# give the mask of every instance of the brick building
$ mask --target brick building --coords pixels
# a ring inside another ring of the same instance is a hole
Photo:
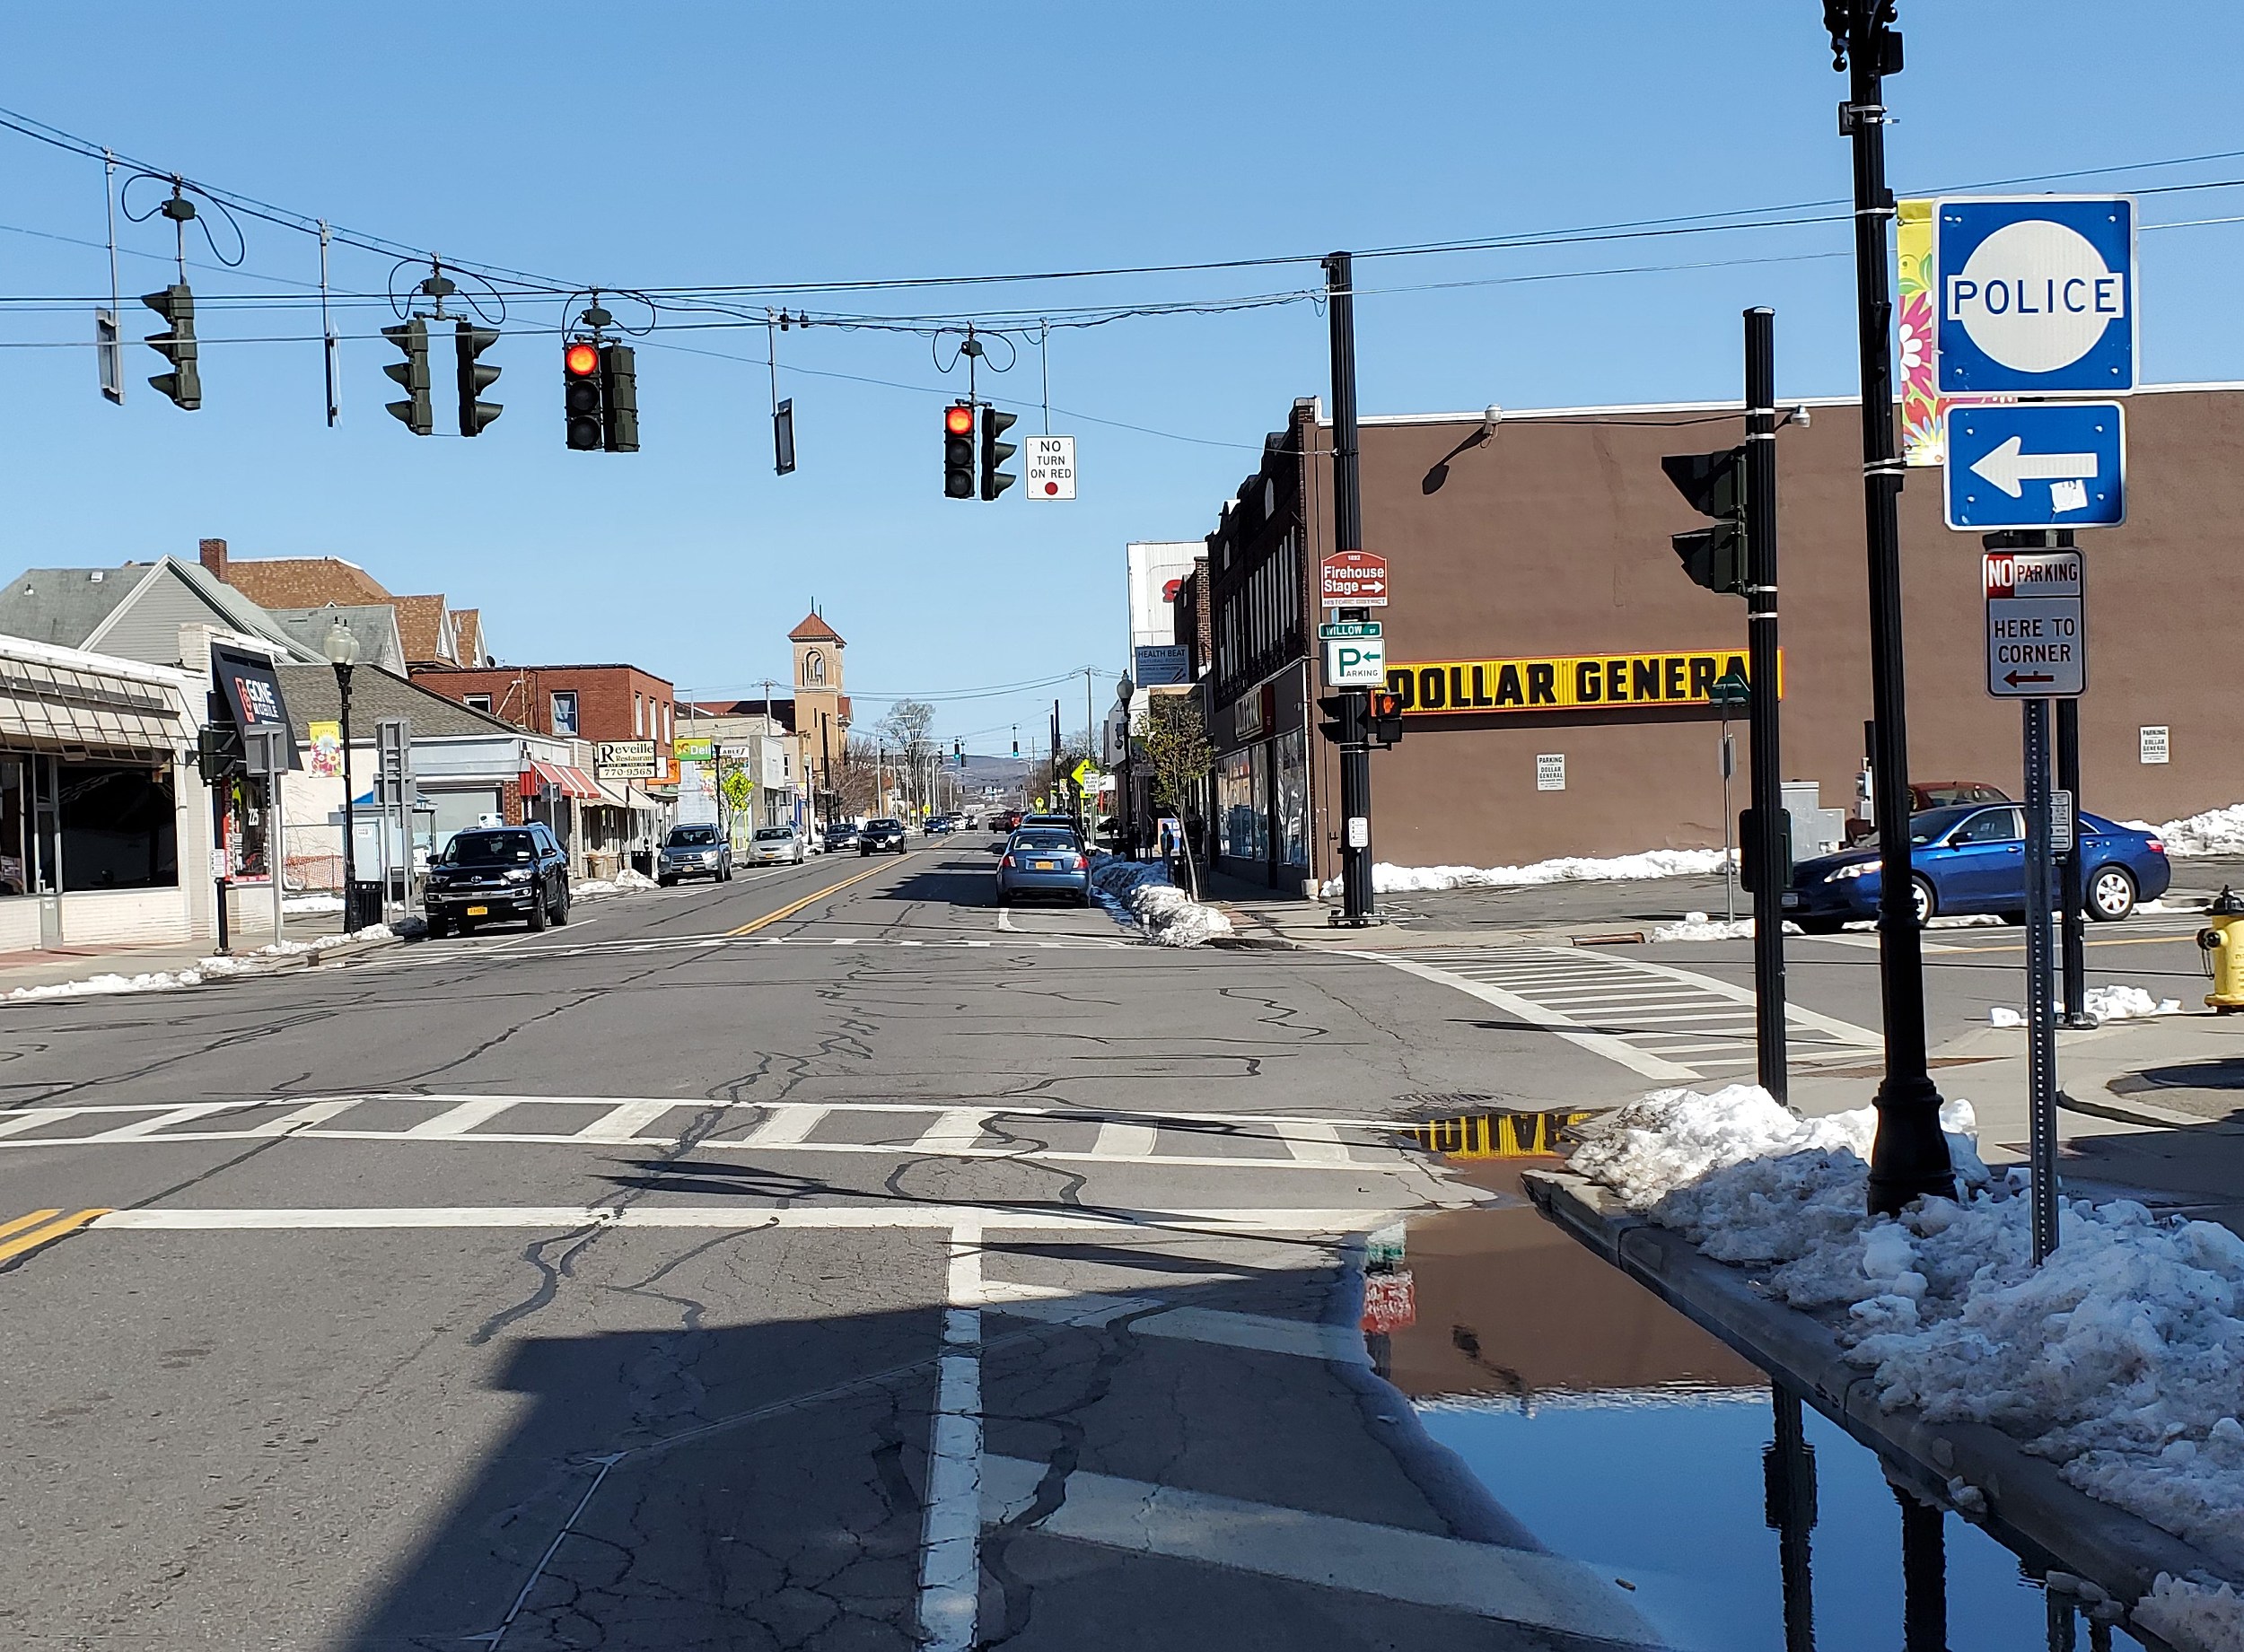
[[[627,664],[585,664],[489,668],[477,669],[415,668],[409,675],[416,686],[535,733],[599,742],[653,741],[659,765],[669,774],[675,719],[674,692],[671,682]]]

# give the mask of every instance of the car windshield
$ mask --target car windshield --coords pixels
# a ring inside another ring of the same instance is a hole
[[[1016,850],[1041,851],[1051,850],[1073,850],[1077,844],[1073,834],[1055,828],[1037,828],[1019,832],[1014,835],[1011,846]]]
[[[776,826],[758,829],[755,835],[756,841],[782,841],[793,837],[793,828],[785,826]]]
[[[901,821],[892,818],[878,818],[870,822],[867,829],[876,831],[901,830]]]
[[[443,858],[454,863],[467,865],[487,865],[530,860],[534,855],[534,841],[528,830],[467,832],[453,836]]]
[[[668,843],[670,846],[710,846],[719,842],[717,829],[713,826],[700,825],[676,827],[669,835]]]
[[[1912,845],[1930,844],[1944,835],[1963,818],[1977,812],[1980,806],[1975,804],[1947,807],[1924,811],[1912,817],[1910,826]]]

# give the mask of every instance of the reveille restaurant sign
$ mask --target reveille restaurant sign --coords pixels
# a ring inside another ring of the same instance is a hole
[[[1494,659],[1393,665],[1386,673],[1387,690],[1400,697],[1404,712],[1414,715],[1548,712],[1588,708],[1711,704],[1714,681],[1727,673],[1748,677],[1747,652],[1739,649],[1641,654]],[[1778,690],[1781,696],[1783,660],[1780,650]]]

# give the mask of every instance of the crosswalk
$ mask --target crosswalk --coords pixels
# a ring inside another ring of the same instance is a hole
[[[776,1103],[703,1098],[372,1093],[311,1097],[295,1096],[173,1104],[33,1106],[0,1113],[0,1150],[291,1140],[390,1142],[413,1146],[673,1147],[690,1137],[697,1149],[749,1154],[828,1154],[969,1159],[993,1158],[1153,1167],[1345,1172],[1396,1167],[1403,1160],[1407,1125],[1374,1120],[1214,1113],[1122,1113],[954,1101]]]
[[[1651,1079],[1677,1083],[1749,1077],[1757,1066],[1753,990],[1716,977],[1626,957],[1569,948],[1492,944],[1373,955],[1394,968],[1463,991],[1532,1025]],[[1880,1053],[1883,1042],[1875,1031],[1793,1004],[1788,1007],[1787,1046],[1793,1063],[1851,1063]]]

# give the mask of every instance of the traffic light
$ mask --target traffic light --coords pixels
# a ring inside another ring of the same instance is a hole
[[[1344,691],[1319,697],[1318,705],[1325,716],[1319,724],[1319,732],[1328,739],[1343,746],[1365,743],[1368,732],[1363,726],[1364,698],[1359,691]]]
[[[640,448],[636,388],[636,351],[625,345],[604,345],[600,350],[600,374],[604,422],[605,450],[611,452],[636,452]]]
[[[502,406],[479,399],[483,391],[495,382],[503,371],[496,366],[480,363],[478,358],[498,340],[500,334],[496,328],[477,327],[462,318],[456,325],[459,433],[463,437],[474,437],[501,415]]]
[[[1401,697],[1397,694],[1375,690],[1371,695],[1368,712],[1371,723],[1370,739],[1385,748],[1398,744],[1403,737]]]
[[[406,391],[406,399],[387,403],[387,411],[405,423],[414,434],[425,437],[434,433],[427,322],[416,316],[404,323],[382,328],[382,335],[404,353],[405,360],[386,365],[382,371]]]
[[[1018,479],[1014,475],[999,470],[999,467],[1017,451],[1017,445],[998,440],[1017,420],[1017,415],[1004,413],[986,405],[982,410],[980,482],[980,497],[985,501],[993,501]]]
[[[954,761],[959,768],[963,769],[966,765],[961,739],[954,739]]]
[[[197,759],[200,776],[206,787],[218,785],[245,763],[244,745],[239,726],[232,722],[213,722],[203,727],[197,733]]]
[[[961,402],[950,405],[944,414],[944,481],[946,496],[954,499],[971,499],[977,491],[974,447],[975,410],[972,404]]]
[[[171,330],[148,337],[145,340],[171,364],[172,371],[150,377],[149,383],[184,410],[197,410],[201,405],[197,348],[194,328],[194,302],[190,288],[182,282],[143,297],[142,302],[163,319]]]
[[[565,406],[567,447],[573,450],[599,450],[604,446],[606,424],[602,407],[603,400],[600,348],[591,340],[576,339],[565,344],[564,357],[565,382]]]
[[[1716,526],[1674,535],[1670,540],[1688,576],[1698,585],[1718,591],[1741,595],[1744,587],[1743,482],[1745,450],[1742,446],[1713,453],[1663,457],[1661,462],[1664,473],[1695,511],[1716,520]]]

